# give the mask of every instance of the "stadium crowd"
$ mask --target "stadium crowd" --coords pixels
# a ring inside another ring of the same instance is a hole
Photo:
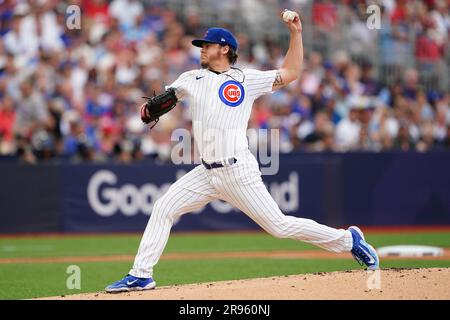
[[[163,1],[141,2],[134,0],[57,1],[53,0],[2,0],[0,4],[0,156],[13,156],[28,164],[43,161],[112,161],[127,162],[151,158],[163,161],[169,160],[172,145],[171,134],[175,128],[191,128],[188,106],[182,103],[167,115],[150,131],[140,120],[138,107],[144,100],[140,97],[160,92],[184,71],[199,68],[199,49],[191,45],[191,40],[202,35],[208,26],[204,25],[199,7],[195,7],[182,17]],[[256,100],[248,128],[280,129],[280,150],[285,153],[300,151],[411,151],[450,150],[450,90],[429,90],[421,84],[421,68],[407,68],[401,72],[401,77],[390,83],[384,83],[376,76],[377,70],[369,59],[354,60],[350,52],[338,51],[327,57],[319,50],[305,50],[304,70],[301,78],[287,87]],[[380,38],[380,52],[383,62],[401,66],[402,61],[395,61],[395,48],[413,54],[421,64],[432,65],[435,61],[449,58],[450,6],[446,0],[396,1],[384,0],[382,4],[383,30],[372,32]],[[258,44],[243,30],[233,30],[233,25],[224,25],[236,32],[240,45],[237,67],[267,70],[279,67],[287,46],[267,38]],[[314,1],[312,20],[314,27],[325,32],[339,22],[334,17],[335,4],[331,1]],[[341,3],[355,20],[356,33],[368,33],[361,10],[368,5],[363,1],[346,0]],[[78,5],[81,10],[81,27],[69,29],[66,21],[75,17],[66,12],[68,4]],[[417,36],[416,48],[408,48],[405,30],[413,30]],[[279,1],[280,9],[290,5],[296,6],[311,2],[307,0]]]

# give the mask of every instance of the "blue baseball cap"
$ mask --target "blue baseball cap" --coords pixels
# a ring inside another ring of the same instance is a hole
[[[202,47],[203,43],[214,43],[224,45],[228,45],[236,51],[237,51],[238,47],[238,43],[235,37],[229,30],[222,28],[209,28],[205,34],[203,39],[196,39],[192,41],[193,46]]]

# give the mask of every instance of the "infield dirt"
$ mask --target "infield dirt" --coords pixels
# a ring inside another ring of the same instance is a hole
[[[356,270],[340,272],[321,273],[229,281],[225,281],[175,286],[160,287],[154,290],[128,293],[110,294],[103,292],[54,297],[44,298],[46,299],[73,300],[124,300],[128,299],[139,300],[143,299],[152,300],[214,300],[218,299],[229,300],[292,300],[325,299],[419,299],[423,300],[430,299],[450,299],[450,268],[431,268],[427,269],[383,269],[377,272],[360,270]]]

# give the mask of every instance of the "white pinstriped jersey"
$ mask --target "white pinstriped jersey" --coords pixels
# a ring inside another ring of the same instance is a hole
[[[193,121],[194,136],[201,156],[206,162],[220,161],[224,158],[234,156],[237,160],[234,164],[214,169],[207,169],[201,163],[174,183],[164,195],[156,201],[138,250],[133,267],[129,273],[136,277],[151,278],[153,273],[153,267],[158,261],[167,243],[173,223],[184,214],[202,208],[212,201],[220,199],[229,203],[246,214],[266,231],[279,238],[290,238],[310,243],[333,252],[349,252],[352,247],[352,236],[349,230],[332,228],[318,223],[313,220],[284,215],[262,181],[257,160],[249,150],[246,135],[246,130],[253,102],[258,97],[271,91],[277,70],[263,72],[255,70],[246,69],[241,72],[233,69],[223,74],[217,74],[206,69],[184,72],[170,87],[175,88],[178,98],[188,100]],[[209,139],[213,136],[217,139],[213,144]]]
[[[219,161],[233,156],[249,148],[246,134],[248,123],[254,100],[264,94],[271,92],[273,83],[275,79],[277,70],[261,71],[250,69],[241,70],[233,68],[223,73],[218,74],[207,69],[192,70],[181,74],[177,80],[167,87],[175,88],[178,99],[187,101],[191,112],[194,138],[196,142],[200,156],[207,162]]]

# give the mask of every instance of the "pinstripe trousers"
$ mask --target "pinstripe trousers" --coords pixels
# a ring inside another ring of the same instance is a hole
[[[162,197],[157,200],[141,241],[133,266],[129,273],[134,276],[147,278],[153,276],[153,268],[159,260],[167,243],[173,223],[183,214],[197,210],[203,207],[213,200],[221,199],[231,204],[246,214],[268,233],[278,238],[290,238],[313,244],[326,250],[334,252],[349,252],[352,247],[352,236],[349,231],[342,229],[337,229],[322,225],[312,220],[284,215],[268,191],[261,178],[261,174],[257,160],[248,150],[236,156],[237,162],[229,166],[207,170],[203,165],[199,165],[175,182]]]

